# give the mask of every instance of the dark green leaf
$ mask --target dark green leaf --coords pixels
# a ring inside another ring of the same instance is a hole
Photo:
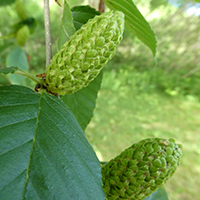
[[[156,191],[152,193],[149,197],[145,198],[145,200],[168,200],[168,198],[165,190],[163,186],[162,188],[157,189]]]
[[[7,67],[11,67],[15,66],[18,67],[23,70],[28,71],[29,66],[28,63],[26,54],[22,48],[18,47],[16,48],[12,51],[11,52],[7,57],[6,59],[6,63]],[[11,75],[9,75],[10,78],[12,83],[15,84],[20,84],[20,85],[24,84],[25,77],[19,76],[15,74]]]
[[[70,39],[70,38],[75,32],[74,24],[73,23],[71,11],[69,6],[67,2],[65,1],[64,5],[63,14],[62,20],[61,27],[57,43],[57,49],[60,50],[61,46],[67,41]]]
[[[15,0],[0,0],[0,6],[6,6],[11,4],[15,2]]]
[[[104,0],[107,6],[111,8],[111,9],[118,10],[122,11],[125,15],[126,26],[141,40],[144,44],[150,48],[154,56],[156,55],[156,49],[157,43],[155,35],[152,29],[149,24],[142,15],[135,5],[132,0]]]
[[[33,200],[46,199],[51,200],[55,199],[62,200],[71,199],[84,200],[105,199],[105,195],[102,188],[101,171],[100,164],[93,150],[86,139],[82,130],[72,113],[62,101],[55,97],[46,93],[38,94],[27,88],[20,86],[4,86],[0,88],[0,178],[0,199],[5,200]]]
[[[12,26],[13,31],[15,32],[25,25],[27,25],[29,27],[31,35],[33,33],[37,25],[37,22],[35,18],[31,17],[24,19],[17,23]]]
[[[77,92],[70,95],[64,95],[62,98],[62,99],[70,109],[72,111],[83,130],[86,128],[90,121],[93,116],[93,111],[95,107],[96,102],[97,94],[100,88],[103,73],[101,72],[87,87],[82,89]]]
[[[76,30],[80,29],[83,24],[87,23],[88,20],[94,17],[96,16],[94,15],[100,15],[100,12],[95,10],[96,9],[89,7],[91,6],[76,6],[71,9],[72,13],[73,20],[74,26],[76,29]]]
[[[0,69],[0,74],[2,74],[2,75],[11,73],[12,74],[17,70],[20,68],[16,67],[7,67],[9,68],[4,68]]]

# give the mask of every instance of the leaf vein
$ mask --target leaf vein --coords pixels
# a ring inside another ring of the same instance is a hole
[[[14,148],[8,150],[0,154],[1,157],[3,155],[10,152],[11,151],[23,146],[24,145],[30,142],[31,141],[32,141],[32,139],[28,141],[26,141],[26,142],[14,147]]]
[[[1,190],[11,183],[16,179],[24,172],[27,170],[25,169],[15,177],[10,181],[2,187],[0,189]]]
[[[85,142],[87,141],[82,138],[84,137],[81,137],[79,133],[78,133],[76,129],[74,129],[74,127],[65,119],[63,115],[59,113],[59,114],[66,122],[74,131],[74,132],[78,134],[75,134],[87,145],[89,145],[89,143]],[[91,168],[87,163],[85,159],[83,158],[84,161],[94,176],[96,177],[96,175]],[[55,112],[57,112],[54,107],[50,104],[45,100],[47,104],[49,104],[50,108],[51,106],[54,111],[55,109]],[[49,115],[46,116],[50,119],[51,119],[51,121],[55,124],[51,118],[49,118]],[[69,111],[65,109],[70,115],[72,115]],[[50,98],[57,103],[52,97]],[[77,153],[80,155],[80,152]],[[58,128],[60,129],[59,126]]]

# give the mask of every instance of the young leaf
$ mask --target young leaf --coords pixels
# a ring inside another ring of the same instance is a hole
[[[93,111],[95,107],[97,95],[98,91],[99,91],[102,79],[103,74],[102,72],[85,88],[84,88],[77,92],[70,95],[64,95],[62,98],[62,99],[67,106],[68,106],[75,116],[79,124],[82,128],[84,131],[93,116]]]
[[[75,32],[74,24],[73,24],[71,11],[69,6],[67,2],[65,0],[64,5],[64,7],[62,19],[61,27],[57,43],[57,49],[60,50],[61,46],[67,41],[70,39],[70,38]]]
[[[149,196],[150,197],[145,198],[145,200],[168,200],[168,198],[165,190],[164,187],[162,187],[158,189]]]
[[[0,69],[0,74],[5,75],[11,73],[11,74],[16,73],[14,72],[20,68],[16,67],[7,67],[9,68],[4,68]]]
[[[111,8],[111,9],[118,10],[122,11],[125,15],[125,19],[126,25],[144,44],[150,48],[154,56],[156,55],[156,49],[157,43],[156,39],[155,34],[149,24],[142,15],[135,5],[132,0],[104,0],[107,6]]]
[[[18,67],[23,70],[28,71],[29,66],[28,63],[26,54],[22,48],[18,47],[16,48],[12,51],[11,52],[7,57],[6,59],[6,63],[7,67],[11,67],[15,66]],[[24,84],[24,81],[25,77],[22,77],[15,74],[9,75],[10,78],[12,83],[15,84],[20,84],[20,85]]]
[[[74,26],[76,30],[80,29],[83,24],[87,23],[88,20],[94,17],[96,16],[94,15],[100,15],[100,12],[95,10],[96,9],[89,7],[91,6],[76,6],[71,9],[73,20]]]
[[[90,200],[99,199],[105,199],[105,195],[102,188],[101,172],[100,164],[93,150],[86,139],[83,132],[77,122],[75,118],[71,112],[62,101],[55,97],[46,93],[38,94],[28,88],[20,86],[2,86],[0,89],[0,154],[0,199],[19,200],[23,199],[26,200],[33,199],[31,200],[46,199],[50,200],[57,199],[62,200],[71,199]]]

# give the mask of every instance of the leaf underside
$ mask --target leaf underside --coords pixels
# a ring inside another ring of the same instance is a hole
[[[74,199],[86,200],[101,199],[105,198],[102,186],[100,164],[93,150],[86,139],[81,129],[72,113],[62,101],[55,97],[46,93],[38,94],[27,88],[20,86],[2,86],[0,89],[0,177],[0,199],[5,200],[19,200],[24,199],[31,200],[46,199],[50,200],[57,199],[59,200]]]
[[[21,69],[27,71],[29,70],[29,66],[26,54],[24,50],[21,47],[17,47],[11,51],[8,55],[6,59],[6,65],[7,67],[11,67],[15,66],[20,68],[18,69]],[[10,74],[9,77],[13,85],[14,84],[24,85],[24,83],[25,77],[16,75],[17,74]]]
[[[168,198],[165,190],[164,187],[162,187],[158,189],[149,196],[150,197],[145,198],[145,200],[168,200]]]
[[[62,98],[62,99],[67,106],[68,106],[75,116],[79,124],[82,128],[84,131],[93,116],[93,111],[95,107],[97,96],[98,91],[99,91],[102,79],[103,73],[101,72],[88,86],[82,89],[77,92],[70,95],[64,95]]]

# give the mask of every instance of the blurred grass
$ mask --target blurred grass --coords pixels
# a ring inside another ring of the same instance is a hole
[[[121,70],[116,70],[116,62],[110,62],[108,67],[105,71],[101,89],[98,97],[93,119],[86,130],[86,136],[91,143],[97,154],[102,161],[108,161],[117,155],[123,150],[130,146],[134,143],[146,138],[151,137],[173,138],[179,143],[183,144],[183,157],[181,165],[173,177],[166,183],[166,188],[170,200],[185,200],[192,199],[199,200],[200,170],[200,149],[199,145],[200,137],[199,133],[200,121],[200,105],[198,95],[194,95],[190,90],[184,93],[184,88],[174,91],[172,85],[177,86],[175,81],[172,83],[168,76],[163,73],[162,76],[159,68],[154,68],[150,70],[139,71],[131,66],[125,65],[121,65]],[[170,74],[179,78],[180,74],[176,72]],[[166,85],[166,89],[160,86],[160,85]],[[170,85],[169,90],[167,90],[168,85]],[[160,77],[162,81],[159,84]],[[112,66],[115,66],[111,71]]]

